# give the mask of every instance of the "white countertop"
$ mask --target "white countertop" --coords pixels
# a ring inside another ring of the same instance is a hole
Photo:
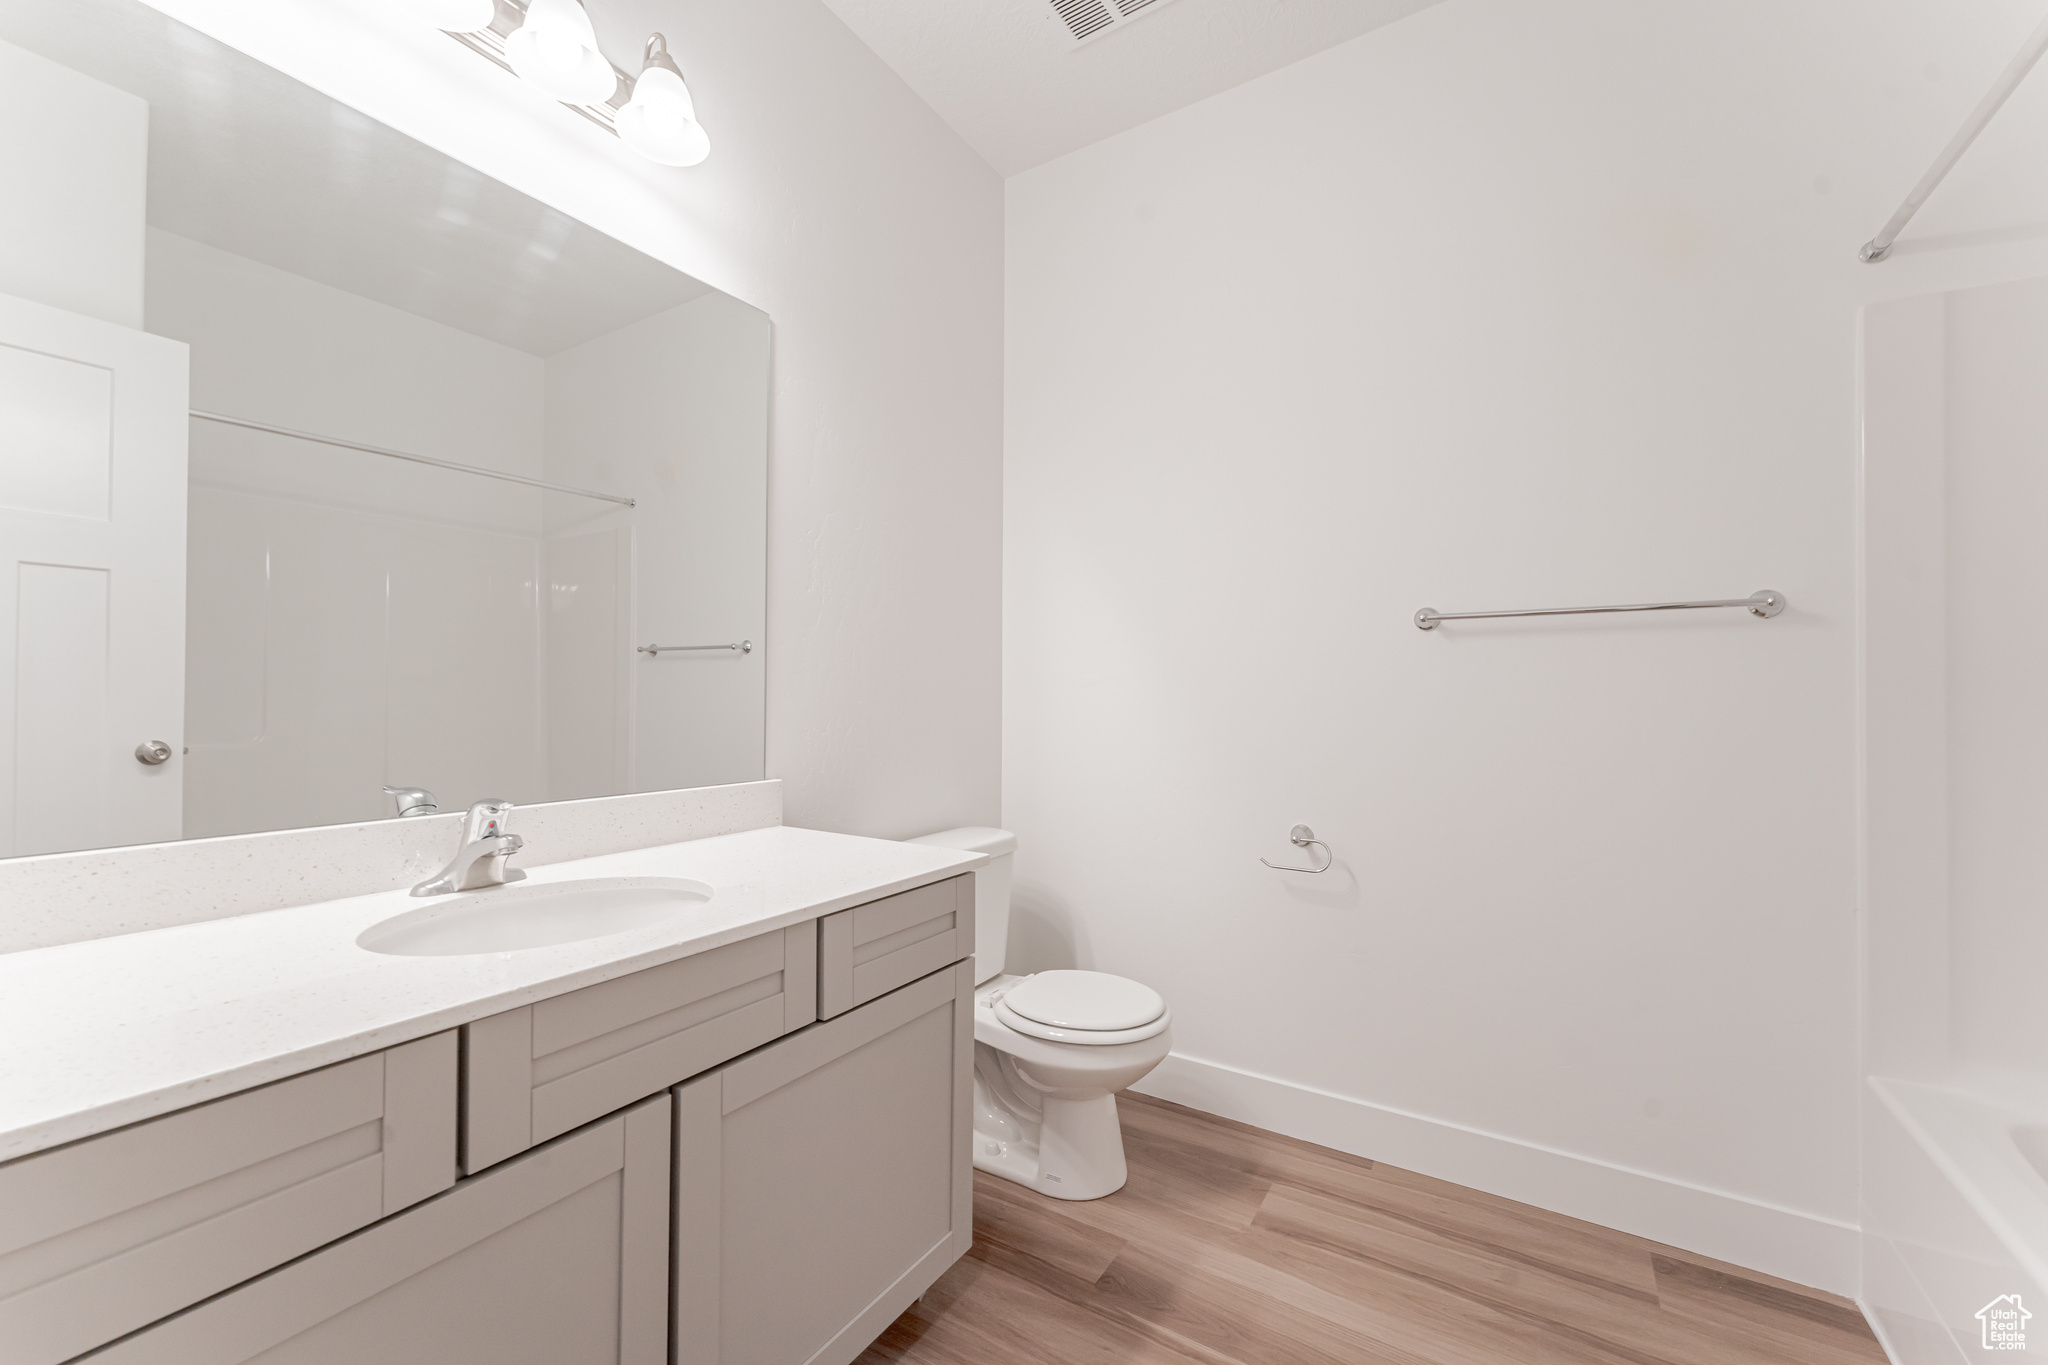
[[[507,953],[431,957],[385,956],[355,946],[367,926],[426,903],[398,890],[0,956],[0,1160],[16,1157],[444,1030],[482,1017],[971,870],[987,858],[954,850],[778,826],[534,868],[523,886],[595,877],[654,876],[691,878],[713,887],[713,898],[670,923],[590,940]]]

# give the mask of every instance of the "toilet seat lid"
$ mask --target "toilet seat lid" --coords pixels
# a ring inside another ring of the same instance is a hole
[[[1139,1028],[1157,1021],[1167,1012],[1164,1000],[1156,991],[1138,982],[1106,973],[1076,970],[1054,970],[1035,974],[1005,991],[1000,1004],[1022,1018],[1059,1029],[1086,1032],[1117,1032]]]

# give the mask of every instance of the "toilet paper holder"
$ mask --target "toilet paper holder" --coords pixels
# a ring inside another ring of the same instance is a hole
[[[1290,842],[1299,848],[1319,847],[1323,850],[1325,861],[1322,867],[1297,867],[1275,864],[1261,856],[1260,861],[1267,866],[1276,870],[1320,874],[1327,871],[1334,863],[1334,855],[1327,844],[1315,837],[1312,829],[1304,824],[1296,824],[1289,832]]]

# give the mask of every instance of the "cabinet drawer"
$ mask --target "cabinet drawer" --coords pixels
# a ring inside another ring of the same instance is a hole
[[[819,1017],[828,1019],[974,954],[974,875],[969,873],[830,915],[819,921]]]
[[[671,1154],[669,1098],[663,1095],[499,1167],[433,1200],[113,1345],[92,1365],[557,1365],[601,1361],[608,1365],[667,1365],[668,1211]]]
[[[52,1365],[195,1303],[451,1186],[455,1180],[457,1035],[447,1032],[0,1166],[0,1354],[11,1365]]]
[[[814,1021],[817,932],[806,922],[465,1025],[463,1031],[463,1170],[474,1173]]]

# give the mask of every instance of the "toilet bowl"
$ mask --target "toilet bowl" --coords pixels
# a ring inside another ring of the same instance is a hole
[[[974,1166],[1058,1198],[1080,1200],[1100,1198],[1124,1186],[1127,1174],[1115,1095],[1153,1070],[1171,1049],[1170,1015],[1161,1001],[1155,1018],[1143,1025],[1101,1030],[1103,1039],[1087,1038],[1087,1030],[1055,1026],[1063,1036],[1055,1040],[1016,1026],[1039,1022],[1018,1014],[1008,997],[1050,977],[1069,978],[1069,987],[1117,992],[1138,983],[1096,972],[1058,972],[1035,977],[999,976],[977,988],[975,1011],[974,1118]]]
[[[1128,1176],[1114,1095],[1153,1070],[1171,1049],[1170,1012],[1158,994],[1138,982],[1096,971],[1051,971],[1025,976],[1004,973],[1014,836],[1002,830],[968,827],[910,841],[988,853],[992,861],[977,872],[973,1094],[973,1163],[977,1168],[1064,1200],[1100,1199],[1122,1187]]]

